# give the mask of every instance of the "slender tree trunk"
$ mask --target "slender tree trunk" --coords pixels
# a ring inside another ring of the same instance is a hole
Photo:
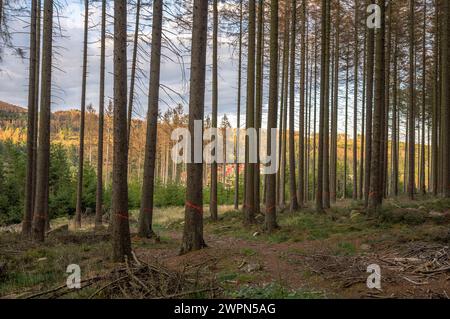
[[[282,146],[283,142],[283,120],[285,103],[286,95],[286,90],[287,72],[286,68],[288,64],[287,61],[288,57],[288,32],[289,28],[287,22],[285,22],[284,31],[284,39],[282,47],[280,48],[280,61],[282,65],[281,70],[281,82],[280,91],[281,91],[279,111],[280,116],[279,118],[278,151],[278,161],[279,165],[276,179],[277,191],[276,196],[277,200],[277,204],[280,205],[281,201],[280,199],[281,195],[281,183],[282,159],[282,154],[283,150]],[[288,21],[288,19],[285,20]],[[282,54],[282,60],[281,58]]]
[[[330,127],[329,123],[330,115],[330,72],[331,42],[331,3],[327,3],[327,16],[326,27],[327,33],[326,54],[325,75],[326,73],[325,92],[326,96],[325,97],[324,120],[324,143],[323,147],[324,157],[324,163],[323,168],[324,172],[323,179],[323,205],[326,209],[330,208],[330,157],[329,155],[330,151],[329,147],[330,143]]]
[[[398,112],[397,108],[398,98],[398,32],[397,29],[395,34],[394,55],[393,78],[394,81],[393,86],[393,94],[392,127],[392,167],[391,190],[391,194],[398,197],[398,176],[399,172],[398,145],[398,129],[397,125],[398,119]]]
[[[131,69],[130,90],[128,98],[129,98],[128,102],[127,125],[127,143],[130,144],[130,140],[132,124],[133,108],[134,100],[136,72],[137,60],[137,53],[139,45],[139,30],[140,20],[141,0],[137,0],[136,5],[136,12],[135,25],[133,45],[132,62]]]
[[[259,0],[258,9],[258,27],[257,31],[256,64],[256,87],[255,110],[255,126],[257,137],[257,161],[255,168],[254,180],[255,214],[260,214],[260,158],[259,154],[260,150],[260,136],[259,131],[261,127],[262,118],[263,90],[263,69],[264,65],[263,56],[264,42],[263,44],[264,28],[264,0]]]
[[[36,192],[35,207],[33,217],[32,237],[36,241],[44,241],[45,237],[46,209],[48,205],[48,195],[47,191],[49,182],[50,141],[50,126],[51,104],[51,79],[52,51],[53,11],[53,0],[44,0],[44,7],[43,44],[42,53],[42,68],[41,91],[41,101],[39,123],[39,146],[37,154],[36,187]]]
[[[367,69],[366,92],[366,128],[365,163],[364,192],[365,206],[368,206],[371,178],[372,147],[372,129],[373,101],[374,79],[374,66],[375,36],[374,29],[369,28],[367,31],[368,32],[367,41]],[[374,3],[374,0],[368,0],[367,5]]]
[[[326,66],[329,61],[327,56],[328,52],[328,43],[329,31],[327,27],[327,21],[329,21],[330,15],[329,9],[330,5],[329,1],[323,0],[321,2],[322,7],[321,10],[322,14],[321,23],[322,29],[321,48],[321,71],[320,98],[319,129],[318,162],[317,184],[316,199],[316,209],[318,213],[322,213],[324,207],[323,198],[324,180],[325,142],[325,135],[328,134],[325,129],[325,110],[328,106],[328,103],[326,91],[328,87],[327,83],[328,79]]]
[[[255,117],[254,113],[255,107],[255,47],[256,29],[255,25],[256,15],[256,9],[255,0],[250,0],[249,5],[248,42],[247,88],[247,102],[246,129],[255,128],[254,121]],[[245,217],[244,224],[253,224],[255,221],[255,209],[254,186],[255,163],[249,163],[250,142],[248,136],[246,136],[246,177],[245,208]]]
[[[358,193],[358,197],[361,201],[364,197],[363,189],[364,185],[364,168],[365,160],[364,162],[365,148],[365,128],[366,106],[366,87],[367,75],[366,77],[367,71],[367,31],[365,28],[364,33],[364,44],[363,53],[364,51],[363,60],[364,58],[363,67],[363,73],[362,96],[362,103],[361,126],[361,144],[360,153],[359,174]]]
[[[403,193],[407,194],[408,178],[408,163],[409,143],[408,139],[409,135],[409,130],[408,119],[409,111],[407,108],[406,112],[405,123],[405,138],[404,143],[405,147],[404,152],[404,166]]]
[[[282,123],[282,127],[281,132],[282,136],[281,141],[281,148],[280,179],[280,183],[279,187],[280,193],[279,200],[280,208],[284,210],[286,201],[285,197],[286,177],[286,149],[287,143],[287,118],[288,100],[289,76],[288,78],[289,68],[289,46],[290,40],[288,36],[286,43],[285,64],[285,68],[284,93]]]
[[[415,0],[409,0],[409,12],[410,16],[409,27],[409,116],[408,120],[409,130],[409,154],[408,158],[409,162],[408,171],[408,195],[411,200],[414,200],[415,196],[415,126],[415,120],[416,116],[415,107],[416,100],[415,93],[415,27]]]
[[[126,0],[115,0],[114,5],[114,133],[113,158],[112,217],[113,261],[120,262],[124,261],[125,256],[131,257],[131,245],[129,224],[128,201],[128,178],[127,174],[128,160],[127,125],[127,37],[127,5]]]
[[[163,0],[154,0],[153,5],[152,43],[151,63],[150,74],[149,93],[147,123],[147,132],[144,163],[144,175],[142,188],[141,203],[139,222],[139,236],[144,237],[151,237],[155,235],[152,229],[153,208],[154,204],[155,167],[157,148],[157,129],[158,121],[159,99],[160,76],[162,31],[163,5]]]
[[[338,114],[339,90],[339,73],[340,41],[340,1],[338,0],[336,4],[337,5],[336,20],[336,34],[334,66],[334,91],[333,95],[332,116],[332,127],[331,132],[332,136],[331,143],[331,164],[331,171],[330,186],[331,190],[330,195],[332,204],[336,202],[337,182],[337,142],[338,134],[337,136]]]
[[[426,95],[426,63],[427,61],[426,56],[427,52],[426,45],[426,25],[427,9],[427,5],[426,0],[424,0],[423,17],[423,28],[422,51],[423,49],[422,56],[422,64],[423,68],[422,73],[422,118],[422,129],[421,144],[420,177],[419,187],[423,195],[427,194],[426,193],[425,174],[425,131],[426,131],[425,127],[425,123]]]
[[[345,106],[345,122],[344,127],[345,125],[344,148],[344,171],[343,194],[343,198],[346,199],[347,197],[347,176],[348,178],[347,170],[348,164],[347,166],[348,158],[348,115],[349,93],[349,73],[350,65],[349,67],[350,55],[350,48],[348,48],[347,51],[347,55],[346,62],[347,60],[346,71],[346,86],[345,91],[346,89]]]
[[[359,91],[358,93],[359,79],[359,25],[360,21],[359,16],[359,1],[355,0],[355,30],[354,39],[355,43],[354,60],[354,109],[353,113],[354,117],[353,126],[353,188],[352,186],[353,192],[352,198],[355,200],[357,199],[357,188],[358,178],[357,163],[358,133],[358,99]]]
[[[381,28],[378,29],[376,35],[376,46],[375,85],[375,98],[373,120],[373,139],[372,148],[371,171],[371,177],[368,212],[374,214],[378,213],[379,208],[381,204],[382,198],[381,172],[382,168],[381,166],[382,146],[382,137],[383,133],[381,123],[383,114],[383,110],[385,106],[385,90],[384,86],[385,78],[385,0],[378,0],[377,3],[381,9]]]
[[[37,4],[37,0],[32,0],[31,7],[30,34],[30,47],[29,70],[28,104],[27,140],[27,159],[26,174],[25,197],[25,204],[24,215],[22,225],[22,235],[26,237],[26,238],[31,237],[31,230],[33,215],[33,185],[34,166],[35,156],[34,152],[35,128],[36,98],[35,99],[36,89],[35,91],[36,79],[37,55],[36,51],[38,50],[37,45],[37,12],[38,8]]]
[[[218,114],[218,55],[217,57],[218,45],[218,0],[213,0],[213,41],[212,82],[212,128],[217,130]],[[218,179],[218,166],[215,160],[211,165],[211,175],[210,198],[210,213],[212,221],[217,221],[218,219],[217,187]],[[217,150],[215,154],[217,157]],[[218,146],[216,145],[216,151]],[[215,141],[217,144],[217,139]]]
[[[239,192],[240,184],[239,186],[240,174],[239,169],[240,163],[239,159],[240,139],[240,127],[241,105],[241,96],[242,74],[242,36],[243,4],[243,0],[240,0],[240,12],[239,35],[239,50],[238,83],[237,111],[237,127],[236,142],[235,149],[236,147],[235,172],[235,184],[234,203],[234,207],[236,211],[239,207]]]
[[[99,104],[99,112],[98,135],[98,145],[97,168],[97,178],[96,201],[96,210],[95,227],[99,227],[102,226],[103,202],[103,151],[104,129],[104,108],[105,100],[104,102],[105,94],[105,68],[106,36],[106,0],[102,0],[101,41],[100,64],[100,81]]]
[[[311,129],[312,107],[313,85],[314,68],[312,65],[310,68],[309,83],[308,87],[309,87],[308,101],[307,114],[307,126],[306,139],[307,139],[305,155],[305,202],[308,202],[310,199],[310,183],[311,151]],[[313,62],[311,57],[309,54],[309,60],[308,64]]]
[[[277,138],[272,136],[272,129],[277,127],[278,81],[278,0],[271,0],[270,37],[270,71],[269,94],[269,102],[267,128],[268,128],[267,135],[267,144],[268,154],[277,151],[271,148],[271,138]],[[276,216],[276,174],[266,175],[266,203],[265,226],[268,232],[271,232],[278,227]]]
[[[449,34],[450,22],[449,20],[450,10],[448,1],[443,1],[442,7],[443,15],[442,41],[441,44],[442,49],[441,68],[442,72],[441,87],[441,101],[442,115],[441,117],[443,120],[441,128],[442,136],[441,149],[442,147],[442,180],[443,196],[449,199],[450,195],[450,118],[450,99],[449,92],[450,88],[449,69]]]
[[[440,27],[439,10],[439,6],[440,5],[436,5],[435,12],[434,11],[435,17],[434,21],[435,25],[434,48],[434,70],[433,93],[432,127],[432,187],[433,195],[437,197],[438,191],[439,169],[439,160],[438,144],[439,126],[440,122],[439,120],[438,114],[440,107],[440,86],[439,77],[440,72],[439,65],[439,41]],[[440,2],[435,2],[437,4]]]
[[[301,15],[300,20],[301,26],[300,30],[301,34],[300,36],[301,46],[300,69],[300,101],[299,124],[299,164],[298,175],[298,202],[300,206],[303,206],[305,201],[304,196],[304,143],[304,127],[305,105],[305,94],[306,72],[306,4],[306,0],[301,0]]]
[[[384,88],[385,92],[384,96],[385,100],[385,105],[382,111],[382,129],[381,164],[381,169],[380,182],[381,192],[380,196],[383,198],[387,197],[387,184],[388,175],[387,177],[388,159],[388,135],[389,131],[388,118],[390,107],[390,67],[391,53],[392,41],[391,37],[392,33],[391,28],[392,6],[392,2],[388,0],[387,4],[389,17],[388,18],[386,39],[385,54],[385,77]]]
[[[317,50],[317,37],[314,37],[314,99],[313,132],[313,170],[312,168],[313,174],[313,181],[312,196],[314,201],[316,194],[316,167],[317,147],[317,132],[316,128],[317,116],[317,84],[318,70],[318,66],[317,59],[318,61]],[[318,27],[316,24],[315,34],[318,34]]]
[[[39,109],[39,103],[40,81],[41,69],[40,71],[41,57],[41,0],[37,0],[36,31],[36,50],[35,89],[35,109],[33,121],[34,121],[34,128],[33,151],[33,163],[32,186],[32,210],[34,210],[35,205],[36,185],[37,157],[38,137],[39,115],[38,117]],[[30,234],[31,236],[31,231],[32,217],[30,223]]]
[[[292,212],[298,210],[299,206],[297,196],[295,164],[295,122],[294,118],[295,114],[295,72],[296,40],[296,33],[297,17],[295,8],[297,7],[297,0],[292,0],[291,5],[291,21],[292,19],[291,28],[291,44],[290,55],[291,53],[290,62],[290,87],[289,94],[290,92],[289,105],[289,167],[290,171],[289,175],[290,179],[290,211]],[[301,170],[301,166],[299,166],[299,170]],[[299,178],[303,177],[299,175]],[[299,189],[299,194],[301,191]]]
[[[86,94],[87,66],[87,51],[89,11],[89,4],[88,0],[85,0],[85,9],[84,32],[83,53],[83,57],[81,97],[80,129],[79,154],[77,189],[76,212],[74,223],[75,228],[80,228],[81,226],[82,203],[83,187],[83,178],[84,156],[84,147],[85,125]]]
[[[207,32],[208,16],[208,0],[194,0],[192,39],[191,66],[190,93],[189,114],[189,129],[191,136],[191,145],[195,145],[194,141],[195,121],[203,121],[204,115],[205,75],[206,63]],[[187,164],[187,185],[192,186],[187,188],[186,193],[185,221],[181,251],[182,254],[201,249],[206,247],[203,237],[203,202],[202,198],[203,194],[202,180],[203,166],[201,160]],[[196,159],[195,154],[196,149],[192,146],[191,151],[191,159]]]

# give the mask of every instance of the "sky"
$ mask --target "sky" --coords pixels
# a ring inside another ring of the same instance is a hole
[[[75,109],[79,109],[81,102],[82,62],[84,7],[82,0],[61,0],[63,4],[59,11],[59,18],[55,18],[54,39],[54,64],[52,76],[52,111]],[[182,63],[168,48],[168,42],[163,42],[163,55],[161,69],[160,108],[161,113],[179,103],[183,104],[187,113],[189,96],[189,78],[190,52],[186,50],[182,53]],[[219,35],[219,108],[219,121],[225,113],[232,127],[236,127],[237,113],[238,51],[229,44],[232,39]],[[28,58],[22,59],[5,50],[0,67],[0,100],[27,108]],[[100,36],[100,9],[97,3],[90,5],[87,92],[87,105],[92,104],[94,109],[98,109],[99,94]],[[149,62],[151,50],[145,36],[141,39],[138,63],[143,72],[137,80],[134,113],[135,118],[145,119],[147,111]],[[27,50],[29,43],[29,30],[28,25],[29,17],[24,16],[11,20],[9,24],[12,31],[14,44]],[[181,48],[180,41],[184,43],[184,47],[189,47],[191,34],[180,33],[166,16],[164,20],[164,37],[172,40],[176,47]],[[211,41],[208,42],[207,58],[205,104],[205,116],[211,113],[211,100],[212,74],[211,70],[212,52]],[[106,102],[113,97],[112,77],[113,65],[112,56],[113,40],[108,38],[106,51],[107,55],[106,84]],[[339,115],[339,133],[345,129],[343,123],[345,99],[343,80],[343,73],[340,78]],[[131,61],[133,30],[135,15],[134,7],[129,6],[128,11],[129,36],[128,55],[129,62]],[[244,67],[242,78],[241,127],[245,127],[246,78],[244,57],[243,61]],[[151,16],[151,8],[145,8],[142,13],[142,34],[151,34],[151,22],[147,17]],[[348,126],[349,132],[352,132],[353,104],[353,85],[351,84],[349,93]],[[263,116],[262,125],[266,126],[268,82],[266,77],[264,84]],[[297,82],[295,110],[296,115],[299,111],[299,93]],[[358,106],[358,132],[361,128],[360,113],[361,105]],[[108,17],[109,33],[112,29],[112,17]],[[295,127],[299,127],[298,116],[295,116]],[[320,94],[316,94],[318,103]],[[266,66],[265,72],[267,77],[268,70]],[[361,103],[361,93],[359,97]]]
[[[55,28],[54,43],[54,66],[52,76],[52,111],[74,109],[79,109],[81,100],[83,34],[84,6],[80,0],[66,0],[60,11],[59,28]],[[179,63],[175,54],[163,48],[163,57],[161,71],[160,109],[164,111],[180,102],[184,104],[187,112],[188,91],[189,65],[190,58],[188,52],[183,53],[183,65]],[[3,60],[0,64],[0,100],[27,108],[28,64],[28,58],[22,59],[10,52],[5,50]],[[225,113],[235,127],[237,96],[237,76],[238,58],[236,53],[223,37],[219,49],[219,118]],[[100,33],[100,9],[98,5],[91,5],[90,10],[88,57],[87,104],[91,104],[98,110],[99,90],[100,45],[99,41]],[[137,81],[139,86],[136,90],[136,108],[134,116],[138,118],[145,118],[147,107],[148,76],[150,69],[149,62],[151,50],[150,46],[142,40],[138,63],[144,74]],[[10,27],[13,32],[13,40],[14,44],[27,50],[29,38],[27,16],[11,20]],[[113,43],[110,38],[107,42],[106,100],[113,97],[112,84],[112,53]],[[211,49],[209,46],[207,58],[205,105],[205,114],[209,114],[211,110]],[[183,39],[189,44],[189,35],[180,35],[170,23],[165,23],[165,36],[176,42]],[[134,24],[134,8],[130,6],[128,22],[131,31]],[[142,28],[144,33],[149,33],[152,22],[144,19]],[[131,62],[132,41],[129,45],[128,58]],[[149,15],[145,10],[142,15]],[[130,30],[130,41],[133,34]]]

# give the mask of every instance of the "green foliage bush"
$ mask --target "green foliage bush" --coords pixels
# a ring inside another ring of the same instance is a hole
[[[18,145],[11,142],[0,142],[0,225],[5,225],[20,222],[23,214],[25,195],[26,165],[26,149],[25,145]],[[74,214],[75,210],[76,196],[76,181],[77,171],[76,164],[71,160],[67,151],[62,145],[54,144],[51,146],[50,163],[49,188],[49,213],[51,218],[65,216]],[[96,184],[96,176],[95,169],[87,164],[84,165],[83,194],[82,201],[83,209],[87,207],[95,208]]]
[[[22,218],[25,196],[26,162],[26,146],[22,144],[15,144],[11,142],[0,142],[0,225],[4,225],[21,222]],[[50,218],[74,215],[76,207],[76,203],[78,163],[76,149],[65,147],[59,144],[52,144],[50,158],[49,195],[49,212]],[[186,186],[179,183],[173,182],[166,184],[157,181],[155,186],[154,201],[154,207],[184,206],[185,202]],[[95,210],[96,194],[96,169],[86,162],[84,166],[82,208],[83,212],[87,207]],[[140,208],[142,182],[137,180],[129,180],[129,208],[135,210]],[[232,205],[234,201],[234,187],[218,183],[218,205]],[[111,206],[112,187],[110,183],[104,191],[104,208],[108,210]],[[204,205],[208,205],[210,201],[210,189],[207,185],[203,190]],[[239,193],[241,203],[243,198],[243,174],[241,174]]]

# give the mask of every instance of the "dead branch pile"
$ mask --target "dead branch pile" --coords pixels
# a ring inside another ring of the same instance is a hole
[[[193,266],[187,266],[181,271],[176,271],[168,268],[162,264],[157,262],[144,262],[140,260],[133,254],[133,261],[126,260],[123,266],[116,269],[105,275],[93,277],[82,281],[81,285],[81,289],[76,290],[70,289],[65,285],[43,292],[27,296],[26,299],[39,298],[47,298],[51,299],[60,298],[66,295],[76,293],[88,298],[121,299],[167,299],[190,298],[200,297],[203,298],[216,298],[220,292],[221,289],[217,282],[215,277],[208,271],[208,266],[206,263]]]
[[[442,283],[450,289],[450,247],[439,244],[422,242],[412,242],[402,246],[393,247],[380,253],[368,253],[357,256],[340,256],[323,254],[303,255],[303,261],[311,271],[318,274],[324,278],[339,282],[342,288],[348,288],[359,283],[365,283],[368,277],[367,267],[372,264],[376,264],[380,266],[382,274],[382,283],[398,283],[402,282],[414,286],[421,286],[430,284],[432,281]],[[444,289],[441,297],[448,298],[447,289]],[[429,296],[434,295],[430,291]]]

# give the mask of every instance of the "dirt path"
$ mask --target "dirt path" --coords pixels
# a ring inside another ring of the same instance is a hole
[[[331,250],[335,243],[331,240],[321,240],[300,242],[270,243],[259,241],[246,240],[220,235],[207,235],[205,239],[208,245],[207,249],[182,256],[178,256],[176,247],[181,240],[181,234],[177,232],[169,232],[164,234],[171,242],[170,247],[160,248],[142,248],[137,251],[141,258],[156,258],[165,262],[169,266],[177,269],[210,262],[209,269],[213,272],[232,289],[238,289],[243,285],[261,285],[275,282],[289,289],[317,292],[326,297],[341,298],[447,298],[450,291],[450,279],[448,270],[432,272],[424,280],[410,275],[405,270],[415,265],[406,265],[407,262],[418,263],[415,258],[406,259],[390,257],[393,253],[393,244],[374,245],[371,253],[359,253],[349,256],[337,254]],[[368,274],[366,267],[373,263],[380,263],[383,269],[382,290],[368,289],[366,283]]]

